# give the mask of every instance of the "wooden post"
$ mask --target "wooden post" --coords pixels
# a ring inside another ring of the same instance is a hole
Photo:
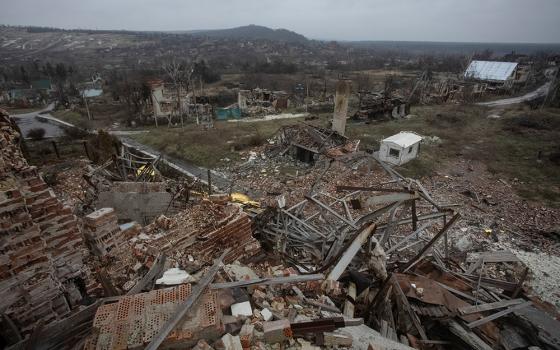
[[[353,318],[354,316],[354,309],[355,309],[354,305],[356,297],[356,285],[354,282],[350,282],[348,288],[348,292],[347,297],[345,301],[344,308],[344,315],[348,317],[349,318]]]
[[[417,229],[417,222],[418,220],[416,206],[416,199],[412,200],[411,210],[412,212],[412,221],[413,231],[416,231]],[[415,195],[417,195],[416,192]]]
[[[55,141],[51,141],[56,155],[58,159],[60,159],[60,155]]]
[[[212,188],[211,175],[211,171],[209,168],[207,171],[208,187],[208,195],[210,196],[212,193]]]
[[[88,148],[87,143],[86,139],[85,141],[84,139],[83,144],[84,148],[87,158],[91,160],[91,159]]]
[[[460,213],[456,213],[436,235],[426,244],[416,256],[407,262],[404,266],[400,268],[400,271],[406,272],[409,268],[413,266],[428,250],[430,248],[434,245],[439,238],[446,233],[450,226],[452,226],[456,220],[460,217]]]
[[[446,231],[444,235],[444,240],[445,258],[448,259],[449,259],[448,239],[448,232]],[[445,215],[444,214],[443,219],[444,227],[447,223],[447,220]]]

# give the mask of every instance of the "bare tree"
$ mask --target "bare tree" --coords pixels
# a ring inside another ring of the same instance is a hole
[[[176,61],[174,58],[169,61],[163,64],[162,67],[163,69],[172,81],[173,82],[176,93],[177,110],[180,117],[181,123],[181,127],[184,127],[183,110],[181,100],[181,85],[184,80],[185,76],[185,65]],[[170,117],[169,124],[170,124],[171,119]]]

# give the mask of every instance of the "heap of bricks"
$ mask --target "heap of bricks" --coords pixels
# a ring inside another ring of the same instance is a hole
[[[216,228],[214,227],[198,233],[196,243],[192,246],[192,250],[201,260],[210,261],[219,255],[226,248],[232,248],[224,260],[227,264],[241,258],[253,256],[260,251],[260,243],[252,236],[252,221],[246,213],[240,211]]]
[[[84,234],[90,249],[90,251],[99,256],[104,256],[114,248],[118,243],[122,241],[122,233],[118,223],[118,219],[113,208],[102,208],[86,216],[84,220]]]
[[[253,237],[252,222],[248,215],[242,211],[238,205],[225,205],[207,202],[202,203],[167,219],[167,225],[163,225],[163,220],[158,220],[146,228],[148,232],[151,226],[156,225],[161,222],[160,226],[162,237],[150,243],[152,252],[164,252],[170,256],[175,256],[174,252],[179,252],[182,256],[185,251],[201,262],[210,262],[219,255],[225,248],[232,248],[231,252],[225,257],[224,262],[229,263],[241,258],[253,256],[260,251],[260,243]]]
[[[85,251],[77,221],[70,208],[64,207],[41,177],[35,167],[29,166],[22,154],[18,143],[20,136],[15,126],[8,116],[0,110],[0,237],[0,287],[3,297],[0,301],[0,308],[22,335],[28,334],[39,321],[47,323],[53,320],[63,318],[81,300],[82,296],[73,281],[82,276],[84,268],[82,258]]]

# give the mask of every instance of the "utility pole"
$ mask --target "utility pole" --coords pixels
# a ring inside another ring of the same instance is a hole
[[[85,95],[85,89],[82,93],[82,95],[85,105],[88,117],[88,121],[89,119],[91,122],[92,118],[89,110],[89,107],[87,101],[87,97]]]

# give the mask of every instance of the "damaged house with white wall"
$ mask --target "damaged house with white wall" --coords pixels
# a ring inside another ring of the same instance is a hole
[[[473,60],[466,69],[463,76],[465,80],[473,81],[477,83],[474,88],[474,92],[483,92],[487,90],[493,91],[498,90],[512,90],[516,84],[521,84],[528,81],[532,68],[528,65],[521,65],[516,62],[507,62],[489,61]]]

